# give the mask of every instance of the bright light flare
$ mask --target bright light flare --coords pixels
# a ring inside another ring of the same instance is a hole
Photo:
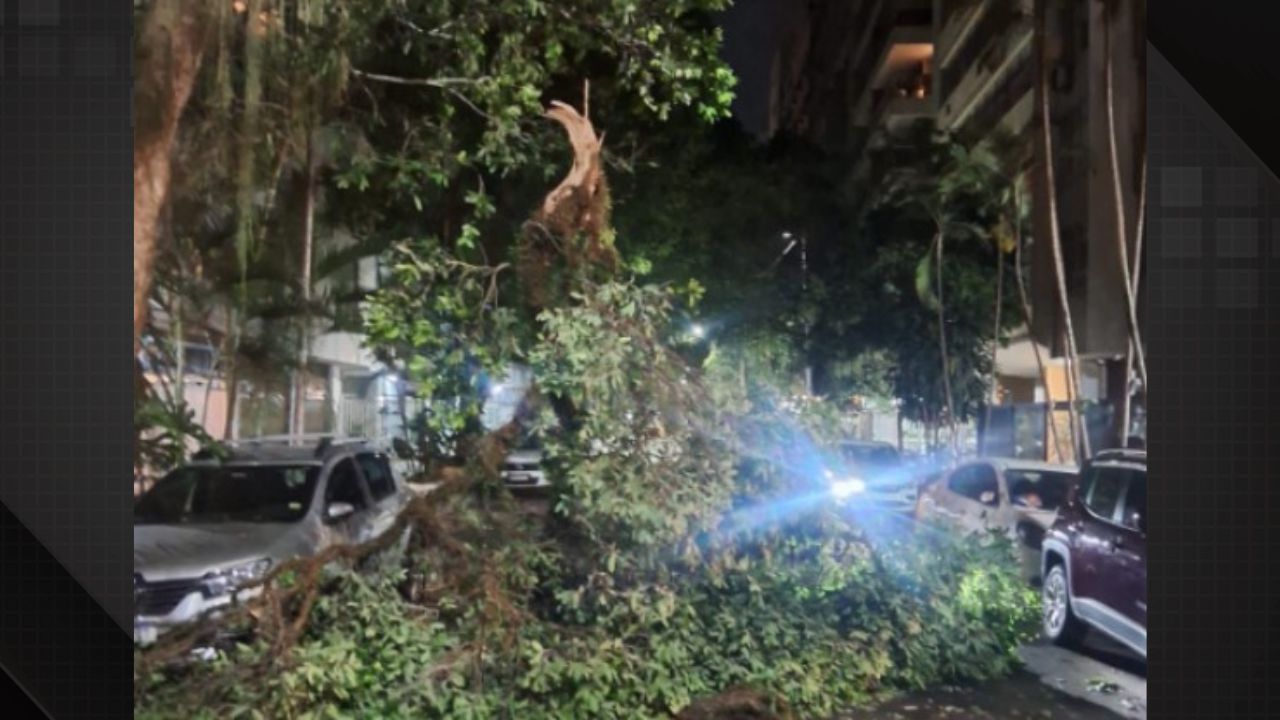
[[[704,326],[699,323],[695,323],[690,327],[691,333],[694,337],[700,339],[704,338],[706,333]]]
[[[866,485],[864,481],[858,478],[846,478],[831,482],[831,492],[834,497],[839,500],[843,500],[866,492]]]

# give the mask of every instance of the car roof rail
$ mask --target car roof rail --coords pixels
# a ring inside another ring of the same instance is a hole
[[[1130,448],[1109,448],[1100,450],[1093,455],[1093,460],[1137,459],[1141,459],[1145,460],[1146,456],[1145,450]]]
[[[314,454],[317,458],[322,457],[336,446],[352,444],[367,444],[369,439],[361,437],[339,436],[326,433],[318,434],[290,434],[252,437],[226,441],[225,445],[233,448],[258,447],[265,445],[283,445],[303,448],[314,445]]]

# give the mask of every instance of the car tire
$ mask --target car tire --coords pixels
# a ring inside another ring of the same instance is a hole
[[[1086,627],[1072,612],[1069,588],[1065,567],[1060,563],[1052,566],[1043,579],[1041,587],[1042,603],[1042,626],[1045,636],[1055,644],[1067,647],[1077,644],[1086,632]]]

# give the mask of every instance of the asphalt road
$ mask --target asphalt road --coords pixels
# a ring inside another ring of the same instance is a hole
[[[1141,658],[1094,632],[1089,634],[1080,648],[1064,649],[1043,641],[1022,648],[1020,653],[1028,672],[1038,677],[1041,683],[1061,693],[1084,701],[1121,717],[1137,720],[1145,720],[1147,713],[1147,692],[1146,663]]]
[[[1041,640],[1021,648],[1020,653],[1026,671],[1007,679],[964,688],[943,688],[901,697],[859,713],[841,716],[840,720],[910,720],[975,718],[1046,718],[1114,720],[1119,717],[1135,720],[1145,720],[1147,713],[1146,663],[1140,657],[1096,632],[1090,632],[1080,647],[1068,649]],[[914,522],[908,518],[896,519],[869,513],[859,520],[878,519],[873,535],[888,537],[896,533],[909,532]],[[1033,569],[1039,557],[1028,559]]]
[[[1105,641],[1093,638],[1078,651],[1062,649],[1044,642],[1032,644],[1021,649],[1026,669],[1008,678],[964,687],[942,687],[900,696],[874,706],[839,715],[834,720],[1011,720],[1040,718],[1058,720],[1110,720],[1146,717],[1146,689],[1145,664],[1139,659]]]

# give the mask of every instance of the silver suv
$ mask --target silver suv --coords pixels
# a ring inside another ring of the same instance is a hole
[[[135,642],[148,645],[164,630],[202,617],[253,593],[236,590],[285,560],[314,554],[334,544],[357,543],[374,537],[391,526],[410,495],[392,473],[388,456],[365,440],[322,438],[318,441],[295,438],[258,438],[235,443],[226,454],[199,453],[194,461],[169,473],[135,502],[134,553]]]

